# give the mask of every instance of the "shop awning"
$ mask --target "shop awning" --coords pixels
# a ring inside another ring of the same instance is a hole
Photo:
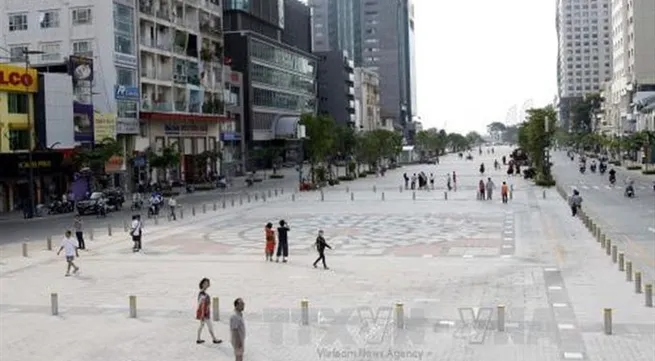
[[[285,115],[277,117],[273,124],[272,130],[275,139],[293,139],[297,138],[296,131],[297,133],[297,127],[300,121],[300,117],[293,115]]]

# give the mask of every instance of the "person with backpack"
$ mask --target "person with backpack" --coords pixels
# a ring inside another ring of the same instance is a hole
[[[288,233],[290,229],[288,225],[284,220],[280,220],[278,229],[277,227],[278,237],[278,244],[276,258],[276,262],[279,262],[281,256],[283,257],[282,262],[285,263],[287,262],[288,252]]]
[[[318,257],[313,264],[313,268],[317,268],[317,262],[322,261],[323,266],[325,270],[329,269],[326,264],[325,253],[325,249],[327,248],[332,249],[332,247],[328,244],[323,236],[324,234],[323,230],[319,230],[315,245],[318,253],[319,255]]]
[[[132,240],[134,244],[133,248],[133,252],[140,252],[142,248],[142,237],[143,227],[140,215],[132,215],[132,222],[131,226],[130,235],[132,236]]]
[[[572,212],[572,216],[575,217],[577,214],[581,206],[581,204],[583,200],[581,196],[580,195],[578,190],[573,190],[573,193],[570,197],[568,201],[570,207]]]

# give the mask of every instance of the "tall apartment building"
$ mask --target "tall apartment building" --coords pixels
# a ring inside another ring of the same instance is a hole
[[[316,113],[316,58],[303,48],[310,43],[302,40],[302,36],[285,36],[284,32],[300,28],[309,30],[310,16],[307,6],[296,0],[263,0],[258,2],[227,1],[224,13],[225,19],[225,51],[233,70],[243,73],[244,131],[243,137],[247,145],[247,154],[253,154],[255,149],[272,145],[279,140],[294,140],[297,135],[296,129],[302,113]],[[283,156],[288,159],[295,156],[295,142],[283,142],[288,149]],[[252,156],[248,163],[249,167],[266,165],[267,160]]]
[[[318,52],[314,52],[318,59],[318,113],[331,116],[337,124],[346,125],[353,127],[356,125],[355,85],[354,62],[348,56],[346,51],[334,50],[336,51]]]
[[[619,134],[638,130],[638,112],[633,111],[633,104],[637,104],[655,95],[655,0],[611,0],[612,9],[613,77],[609,87],[605,93],[605,113],[604,126],[610,133]]]
[[[202,155],[219,149],[220,124],[226,121],[224,114],[224,102],[222,9],[220,0],[138,0],[138,10],[139,56],[141,96],[141,117],[144,133],[143,144],[157,152],[168,146],[175,147],[183,155],[178,169],[171,170],[167,176],[172,179],[179,179],[191,183],[201,181],[218,170],[218,164],[204,159]],[[164,174],[157,174],[161,179]]]
[[[314,49],[319,51],[336,50],[350,50],[351,45],[354,53],[355,66],[373,69],[380,74],[381,112],[384,117],[393,120],[398,129],[404,129],[407,140],[411,143],[414,132],[411,122],[416,113],[416,69],[414,57],[414,5],[412,0],[354,0],[350,1],[334,0],[310,0],[313,12]]]
[[[363,131],[369,131],[383,128],[382,121],[380,115],[380,82],[379,75],[368,68],[355,68],[354,74],[355,78],[355,96],[356,102],[359,108],[359,124],[356,126]]]
[[[556,23],[558,42],[558,56],[557,63],[559,122],[567,130],[570,126],[570,114],[572,105],[587,94],[600,92],[603,83],[611,80],[612,74],[612,37],[610,0],[558,0],[556,18]]]

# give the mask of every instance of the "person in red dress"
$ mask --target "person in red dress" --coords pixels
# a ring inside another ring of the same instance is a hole
[[[274,231],[272,223],[271,224],[270,222],[266,224],[265,231],[266,243],[265,250],[266,260],[272,262],[273,260],[273,255],[275,247],[276,242],[275,239],[275,231]]]
[[[213,329],[211,318],[211,299],[208,293],[206,292],[210,285],[210,282],[208,278],[203,278],[199,284],[200,291],[198,295],[198,304],[196,312],[196,319],[200,321],[200,324],[197,333],[197,337],[196,344],[203,344],[205,341],[201,339],[201,334],[204,327],[206,324],[214,344],[219,344],[223,341],[216,338]]]

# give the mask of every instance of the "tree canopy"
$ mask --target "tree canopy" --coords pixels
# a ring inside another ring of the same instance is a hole
[[[552,176],[549,161],[546,157],[547,151],[551,144],[551,140],[555,132],[555,127],[557,116],[556,112],[552,106],[543,108],[529,109],[527,112],[527,120],[518,127],[518,143],[532,161],[532,165],[536,172],[535,180],[537,184],[547,186],[554,185],[554,180]]]

